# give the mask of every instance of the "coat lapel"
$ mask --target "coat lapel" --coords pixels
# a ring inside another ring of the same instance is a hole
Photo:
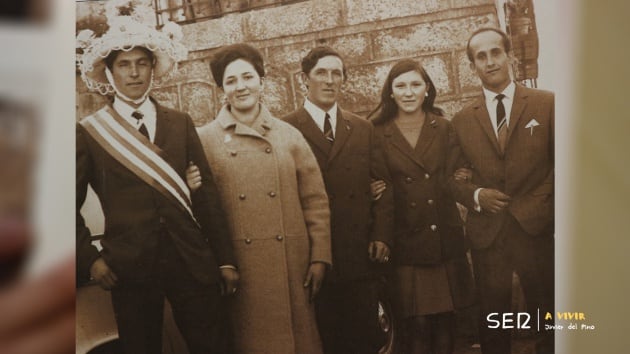
[[[398,128],[392,120],[386,123],[384,130],[384,135],[389,142],[390,142],[392,146],[399,150],[402,154],[406,156],[412,161],[423,168],[425,168],[421,160],[414,150],[402,134]]]
[[[510,138],[517,126],[520,119],[523,114],[524,110],[527,105],[527,92],[524,88],[517,84],[516,87],[512,107],[511,111],[507,137],[506,142],[506,149],[509,144]]]
[[[490,120],[490,117],[484,100],[484,96],[482,95],[475,104],[473,108],[475,117],[478,121],[486,135],[495,149],[496,153],[500,155],[500,149],[497,138]]]
[[[331,148],[330,141],[326,140],[322,132],[311,117],[309,113],[302,107],[299,112],[298,117],[299,130],[301,131],[304,137],[320,150],[327,156],[329,155]]]
[[[353,130],[352,124],[349,119],[344,118],[341,109],[337,108],[337,120],[336,125],[335,138],[328,159],[329,162],[333,160],[338,154],[341,150],[347,141]]]
[[[156,133],[155,137],[154,144],[161,147],[165,144],[167,136],[171,129],[171,125],[172,123],[171,118],[168,112],[164,107],[160,105],[155,101],[152,102],[155,104],[156,110]]]
[[[437,131],[437,121],[435,117],[431,114],[427,114],[415,148],[415,154],[422,162],[424,156],[427,152],[433,141],[436,135]]]

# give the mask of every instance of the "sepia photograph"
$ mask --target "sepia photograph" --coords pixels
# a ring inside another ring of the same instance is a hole
[[[77,353],[554,353],[554,86],[549,71],[553,57],[543,56],[534,0],[478,1],[246,1],[112,0],[76,2],[76,153]]]

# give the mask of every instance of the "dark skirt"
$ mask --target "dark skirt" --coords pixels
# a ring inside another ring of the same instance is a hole
[[[469,265],[466,258],[462,258],[435,265],[400,265],[396,267],[393,277],[394,296],[393,305],[398,317],[402,319],[417,316],[450,312],[472,305],[474,301],[474,283]]]

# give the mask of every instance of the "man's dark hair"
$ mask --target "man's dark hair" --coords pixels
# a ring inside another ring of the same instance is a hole
[[[108,56],[104,59],[104,61],[108,69],[111,71],[113,67],[115,60],[119,54],[123,52],[123,50],[112,50]],[[146,48],[141,46],[136,46],[126,51],[128,51],[136,48],[142,50],[147,56],[153,65],[155,64],[155,58],[154,53],[150,50]]]
[[[509,38],[507,34],[501,30],[496,28],[490,27],[485,27],[477,30],[470,36],[466,47],[466,51],[468,58],[470,62],[474,62],[474,53],[472,53],[472,49],[470,47],[471,40],[477,35],[484,32],[494,32],[500,35],[502,39],[503,46],[506,53],[511,53],[511,43]]]
[[[238,44],[234,44],[222,47],[215,53],[210,64],[212,73],[214,80],[218,87],[223,87],[223,77],[227,66],[235,60],[241,59],[251,64],[261,78],[265,76],[264,62],[261,53],[255,48],[247,44],[242,43]]]
[[[333,56],[338,57],[342,61],[343,73],[343,78],[345,82],[347,76],[345,64],[343,59],[339,53],[333,49],[327,46],[319,46],[314,48],[303,58],[301,62],[301,66],[302,72],[308,75],[310,72],[317,64],[320,59],[327,56]]]

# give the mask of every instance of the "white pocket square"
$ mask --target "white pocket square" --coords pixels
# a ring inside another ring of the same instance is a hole
[[[537,119],[531,119],[527,124],[525,127],[526,128],[530,128],[541,125],[535,120]]]
[[[531,119],[527,124],[525,127],[530,129],[530,136],[534,135],[533,134],[533,131],[534,127],[541,125],[535,120],[537,119]]]

